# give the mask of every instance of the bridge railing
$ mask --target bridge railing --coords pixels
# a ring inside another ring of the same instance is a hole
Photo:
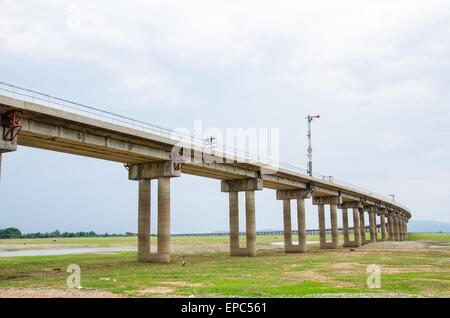
[[[56,97],[46,94],[0,81],[0,91],[3,95],[30,102],[35,103],[95,119],[100,120],[156,135],[178,141],[184,141],[188,140],[192,145],[199,147],[205,147],[205,140],[195,135],[184,134],[180,132],[110,112],[101,109]],[[243,159],[247,162],[263,165],[276,169],[281,168],[288,171],[308,176],[307,170],[302,168],[266,157],[251,153],[224,145],[219,144],[215,144],[214,147],[222,150],[224,155]],[[335,178],[331,176],[327,176],[313,172],[313,177],[319,180],[337,184],[353,189],[384,201],[392,201],[389,197],[384,195],[378,194]],[[396,202],[394,203],[408,211],[407,207]]]

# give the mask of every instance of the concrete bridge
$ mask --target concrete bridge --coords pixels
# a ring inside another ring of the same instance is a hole
[[[341,212],[343,227],[344,247],[357,247],[377,240],[377,228],[381,228],[382,240],[408,240],[407,224],[411,214],[406,207],[385,197],[346,183],[319,175],[308,176],[305,171],[296,167],[236,150],[223,148],[220,152],[203,147],[203,141],[195,137],[177,134],[173,131],[83,105],[8,84],[0,82],[0,109],[2,136],[0,143],[0,154],[17,150],[18,145],[55,151],[124,163],[129,171],[129,179],[139,182],[138,207],[138,262],[170,262],[170,205],[171,199],[170,186],[171,178],[180,177],[182,173],[221,180],[221,191],[229,195],[230,251],[231,256],[256,256],[255,201],[255,192],[267,188],[276,190],[276,199],[283,201],[284,239],[286,253],[306,253],[305,200],[310,199],[318,211],[319,223],[320,249],[338,249],[338,208]],[[152,179],[158,179],[158,210],[157,253],[150,253],[150,188]],[[241,247],[239,243],[238,192],[245,192],[246,244]],[[298,225],[298,244],[292,244],[291,201],[296,201]],[[326,241],[325,208],[328,204],[331,221],[331,241]],[[349,209],[352,213],[354,228],[354,238],[350,241],[348,215]],[[370,239],[366,239],[365,231],[368,220]]]

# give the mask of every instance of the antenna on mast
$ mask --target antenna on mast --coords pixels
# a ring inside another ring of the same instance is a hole
[[[308,139],[308,143],[307,158],[308,158],[307,171],[308,175],[312,177],[312,152],[311,133],[311,122],[315,119],[319,119],[321,115],[317,115],[313,116],[309,115],[305,118],[308,120],[308,136],[307,134]]]

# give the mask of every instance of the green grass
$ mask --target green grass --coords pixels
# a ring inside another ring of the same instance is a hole
[[[280,237],[259,236],[258,241],[258,256],[253,258],[241,257],[230,257],[227,252],[198,252],[191,254],[172,254],[171,264],[136,263],[136,252],[119,252],[112,254],[89,254],[0,258],[0,289],[19,288],[65,289],[68,275],[65,270],[69,264],[78,264],[81,268],[81,282],[83,287],[105,291],[125,296],[138,297],[169,297],[178,296],[215,297],[314,297],[322,295],[329,296],[371,294],[378,296],[395,293],[401,296],[416,297],[422,296],[443,297],[450,297],[450,261],[448,248],[421,250],[384,250],[362,249],[350,253],[349,249],[327,250],[320,250],[316,247],[310,247],[307,254],[285,254],[282,248],[275,248],[269,243],[284,240]],[[136,237],[128,238],[100,238],[58,239],[56,243],[75,245],[109,246],[117,244],[130,245],[136,244]],[[196,237],[192,238],[173,238],[172,244],[187,249],[192,246],[214,244],[228,244],[228,237]],[[368,275],[366,269],[369,264],[378,264],[381,268],[381,289],[369,289],[366,283]],[[43,240],[27,240],[27,244],[33,243],[46,244],[51,242]],[[415,234],[414,239],[429,239],[427,234]],[[437,241],[445,241],[447,236],[432,235]],[[187,262],[186,266],[180,266],[184,255]],[[107,282],[100,278],[111,278]],[[6,244],[1,239],[0,244]],[[147,294],[141,291],[148,290]]]
[[[408,240],[413,241],[422,240],[441,241],[450,241],[450,233],[409,233],[408,236]]]

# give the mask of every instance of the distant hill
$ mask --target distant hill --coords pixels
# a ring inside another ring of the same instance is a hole
[[[436,233],[440,232],[445,233],[450,233],[450,223],[447,223],[429,220],[413,220],[413,219],[409,221],[408,226],[408,232],[423,233]]]

